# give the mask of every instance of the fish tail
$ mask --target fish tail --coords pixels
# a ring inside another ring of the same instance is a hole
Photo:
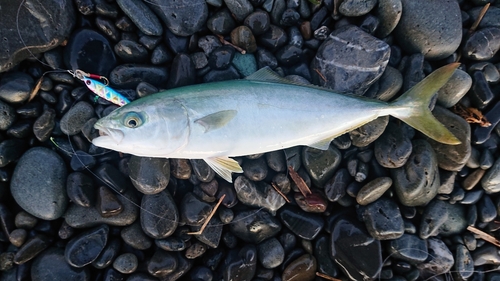
[[[430,138],[445,144],[456,145],[462,143],[448,129],[433,116],[429,108],[429,103],[434,95],[449,79],[460,64],[458,63],[453,63],[442,67],[433,72],[420,82],[414,86],[389,105],[394,110],[389,114],[401,120]]]

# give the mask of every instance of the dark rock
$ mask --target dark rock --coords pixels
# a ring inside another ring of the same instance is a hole
[[[171,236],[164,239],[156,239],[155,242],[156,246],[166,251],[173,252],[182,251],[186,249],[187,247],[187,243],[179,237]]]
[[[266,211],[262,210],[250,210],[236,213],[232,223],[230,225],[230,231],[236,236],[246,242],[257,244],[276,235],[281,230],[281,226],[280,222]]]
[[[230,11],[226,9],[222,9],[209,18],[207,22],[207,28],[215,34],[222,35],[226,35],[230,33],[236,26],[236,23],[232,17]]]
[[[148,194],[155,194],[164,190],[168,185],[170,177],[170,163],[168,159],[160,158],[141,157],[135,156],[131,156],[129,163],[129,169],[130,173],[129,176],[133,184],[141,193]]]
[[[242,22],[249,14],[253,12],[254,9],[251,3],[247,0],[224,0],[224,1],[226,5],[234,16],[235,18],[238,22]]]
[[[123,193],[128,190],[132,188],[130,183],[124,175],[112,165],[108,163],[104,163],[93,171],[100,182],[107,186],[113,190],[118,193]]]
[[[356,201],[361,205],[366,205],[372,203],[378,199],[391,187],[392,183],[392,179],[389,177],[381,177],[373,180],[364,185],[359,191],[356,196]]]
[[[80,132],[86,122],[93,117],[94,117],[94,113],[93,108],[89,103],[82,101],[77,103],[72,107],[70,109],[61,119],[60,124],[61,130],[64,134],[69,135],[74,135]]]
[[[209,66],[213,69],[223,70],[228,68],[231,64],[231,62],[234,56],[235,51],[234,48],[227,46],[222,46],[213,50],[210,55],[208,59],[208,62]]]
[[[250,180],[244,176],[238,176],[234,182],[234,187],[236,191],[239,201],[247,205],[255,207],[261,207],[267,210],[273,214],[279,209],[286,203],[285,199],[278,194],[271,186],[266,183],[256,183]]]
[[[4,72],[12,68],[21,61],[31,56],[54,48],[63,43],[72,30],[75,24],[75,12],[72,1],[69,2],[65,1],[53,0],[44,3],[28,1],[29,2],[17,1],[12,1],[3,5],[2,10],[4,15],[0,29],[0,37],[5,38],[0,51],[0,72]]]
[[[361,215],[368,231],[372,237],[378,240],[383,240],[396,239],[402,236],[404,232],[404,224],[402,216],[398,206],[393,200],[383,197],[369,204],[364,208],[362,208]]]
[[[14,256],[13,261],[16,264],[20,265],[25,263],[29,261],[35,257],[49,246],[49,238],[46,236],[41,234],[37,234],[26,241],[19,249]]]
[[[484,190],[489,194],[497,193],[500,189],[500,159],[497,159],[491,168],[487,170],[487,171],[481,180],[481,185]]]
[[[263,157],[259,157],[261,158],[253,159],[245,160],[245,161],[242,166],[244,173],[245,176],[249,179],[253,181],[261,181],[265,179],[268,173],[268,167],[266,166],[266,162]]]
[[[398,259],[406,261],[412,264],[417,264],[423,262],[427,260],[428,256],[427,242],[415,235],[408,234],[404,234],[401,237],[390,241],[388,246],[388,250],[391,255],[392,256]]]
[[[165,86],[168,76],[167,70],[163,67],[150,66],[133,64],[127,64],[125,65],[121,65],[113,69],[109,76],[110,82],[118,87],[125,88],[135,88],[141,82],[147,82],[157,87]]]
[[[230,67],[224,70],[210,70],[203,78],[204,83],[212,82],[240,79],[240,75],[238,71],[232,66],[230,66]]]
[[[453,256],[451,252],[443,241],[435,238],[427,239],[428,256],[429,258],[424,262],[417,265],[417,267],[421,272],[421,278],[429,278],[433,276],[441,275],[447,273],[451,269],[454,264],[454,260]]]
[[[328,149],[324,151],[308,147],[302,149],[302,162],[305,169],[311,177],[314,185],[318,187],[323,187],[326,182],[331,178],[340,164],[342,155],[338,149],[330,145]]]
[[[47,220],[53,220],[61,217],[66,209],[68,202],[65,186],[67,173],[66,168],[62,159],[58,154],[46,148],[41,147],[37,147],[31,149],[24,154],[19,161],[14,171],[11,182],[10,187],[12,195],[18,204],[27,212],[39,218]]]
[[[321,46],[311,64],[313,79],[313,83],[325,87],[332,89],[338,92],[351,92],[355,94],[363,94],[368,88],[372,84],[382,75],[389,60],[390,52],[389,45],[366,33],[357,27],[349,25],[335,30]],[[320,78],[318,72],[327,79],[324,80]],[[345,65],[345,67],[339,67],[339,65]],[[346,81],[345,77],[350,77]],[[369,69],[372,71],[365,71]]]
[[[177,54],[173,60],[170,68],[171,72],[168,82],[168,87],[173,88],[190,85],[194,84],[196,78],[195,67],[189,55],[183,54]]]
[[[494,106],[485,113],[484,116],[491,124],[489,127],[476,126],[473,132],[472,137],[473,143],[480,144],[487,142],[490,138],[492,132],[496,127],[499,131],[500,126],[497,125],[500,123],[500,102],[497,102]]]
[[[249,27],[254,35],[254,36],[258,36],[266,32],[270,27],[270,19],[269,14],[263,11],[257,10],[246,17],[244,21],[244,25]]]
[[[0,142],[0,167],[4,167],[16,161],[21,157],[28,147],[27,143],[24,141],[13,139],[8,139]]]
[[[412,149],[411,139],[413,131],[409,126],[401,122],[389,122],[389,123],[384,132],[374,143],[374,154],[377,161],[380,165],[386,168],[398,168],[403,166],[411,155]]]
[[[69,241],[65,249],[65,259],[71,266],[79,268],[91,263],[96,259],[104,248],[108,240],[109,228],[107,225],[104,224],[100,226],[86,231],[75,237]]]
[[[176,256],[172,253],[167,252],[160,249],[157,249],[151,258],[147,263],[147,269],[148,273],[154,276],[159,278],[164,277],[173,272],[177,268],[178,264],[178,260]]]
[[[300,15],[295,9],[287,8],[282,14],[280,21],[280,25],[285,26],[292,26],[296,24],[300,19]]]
[[[198,31],[205,25],[208,17],[208,7],[206,1],[202,0],[169,0],[167,1],[159,0],[148,1],[149,6],[165,24],[170,31],[176,35],[181,36],[189,36]]]
[[[172,235],[176,228],[179,220],[179,215],[176,204],[168,191],[164,190],[159,193],[150,195],[148,194],[143,196],[141,204],[140,217],[142,229],[149,236],[156,239],[161,239]]]
[[[147,35],[160,36],[163,32],[162,26],[157,17],[148,7],[144,2],[133,0],[118,0],[117,3],[121,9],[130,19],[138,28],[140,31]]]
[[[435,199],[426,206],[422,215],[419,237],[425,240],[431,236],[441,235],[442,236],[449,236],[460,233],[466,228],[467,224],[465,216],[465,209],[463,205],[457,204],[451,204],[445,201]]]
[[[474,272],[474,261],[468,249],[463,245],[458,244],[456,249],[455,252],[455,263],[454,270],[453,274],[459,277],[459,279],[466,280],[472,276]]]
[[[250,280],[254,277],[257,266],[257,250],[255,246],[250,244],[244,246],[240,249],[233,249],[229,251],[224,261],[222,269],[222,275],[225,280],[231,280],[233,276],[237,276],[243,280]]]
[[[460,7],[456,1],[443,2],[441,1],[431,1],[424,3],[419,3],[409,0],[402,0],[403,7],[401,18],[397,26],[394,31],[394,34],[401,46],[408,53],[422,53],[426,59],[438,60],[447,57],[457,50],[460,44],[462,37],[462,27],[460,13]],[[440,21],[435,21],[434,18],[440,18]]]
[[[185,159],[170,159],[171,169],[171,175],[176,178],[179,179],[187,179],[191,176],[192,170],[191,166],[190,165],[189,160]]]
[[[274,237],[264,241],[257,245],[258,255],[259,260],[263,267],[270,269],[278,267],[282,263],[284,259],[285,253],[283,247],[277,239]]]
[[[92,262],[92,266],[98,269],[103,269],[109,266],[118,255],[120,250],[121,244],[120,240],[118,239],[114,239],[110,241],[109,241],[96,259]]]
[[[180,204],[179,208],[182,221],[191,226],[198,226],[203,224],[212,210],[212,206],[209,204],[200,200],[191,192],[188,192],[183,198]]]
[[[305,254],[296,259],[290,263],[288,265],[284,270],[282,274],[282,280],[298,281],[299,280],[312,280],[315,278],[317,265],[316,258],[310,254]]]
[[[339,6],[338,11],[339,13],[349,17],[355,17],[364,15],[368,13],[374,8],[377,3],[377,1],[373,0],[350,0],[342,2]]]
[[[349,132],[349,136],[352,141],[352,145],[359,147],[366,147],[382,135],[389,121],[388,116],[384,116],[376,119],[356,129]]]
[[[437,103],[446,108],[452,107],[454,105],[468,92],[472,85],[472,79],[470,75],[466,72],[457,68],[453,74],[446,84],[438,91]]]
[[[337,201],[346,194],[346,189],[349,183],[353,181],[347,169],[343,168],[338,170],[330,180],[325,184],[324,188],[326,197],[332,202],[336,202]]]
[[[277,51],[276,56],[276,58],[279,63],[284,66],[292,66],[300,62],[303,58],[303,54],[302,49],[294,45],[287,45]]]
[[[51,247],[39,255],[33,262],[31,266],[31,280],[38,281],[46,281],[51,280],[55,281],[76,280],[89,280],[91,275],[89,268],[76,268],[69,265],[64,258],[64,250],[60,248]]]
[[[490,59],[497,53],[500,48],[500,27],[486,27],[475,32],[471,34],[465,43],[463,50],[463,53],[465,57],[475,60],[486,60]]]
[[[245,53],[254,53],[257,49],[256,40],[250,28],[246,26],[239,26],[232,30],[231,33],[231,42],[235,45],[241,48],[247,52]]]
[[[315,189],[312,193],[304,197],[301,193],[295,193],[294,196],[295,201],[300,208],[306,212],[311,213],[324,213],[326,210],[328,206],[328,202],[324,196],[323,194],[316,190]]]
[[[392,33],[392,32],[396,27],[400,20],[403,8],[401,0],[378,0],[378,6],[377,10],[380,23],[379,27],[376,32],[379,38],[383,38]]]
[[[219,244],[222,234],[222,229],[223,225],[221,221],[217,217],[213,217],[209,222],[204,230],[201,234],[195,236],[199,241],[203,243],[212,248],[216,248],[220,245]],[[201,229],[201,226],[193,226],[192,229],[195,233]]]
[[[123,206],[116,196],[108,187],[104,186],[100,186],[97,192],[97,199],[96,208],[102,217],[109,217],[117,215],[123,211]]]
[[[0,98],[1,100],[10,104],[19,104],[23,103],[27,101],[29,97],[31,89],[33,86],[34,82],[32,77],[24,73],[16,72],[12,72],[2,76],[2,78],[0,81]]]
[[[117,257],[113,263],[113,268],[119,272],[124,274],[128,274],[132,273],[137,269],[138,265],[138,257],[131,253],[125,253]]]
[[[286,44],[288,40],[287,34],[286,33],[281,27],[273,25],[270,25],[270,28],[264,33],[260,36],[258,38],[258,43],[267,49],[272,52],[276,51]]]
[[[16,119],[16,114],[14,109],[12,107],[5,103],[0,101],[0,130],[6,130],[10,128],[17,118]]]
[[[115,52],[124,62],[131,63],[139,63],[145,61],[149,57],[147,49],[139,43],[129,40],[120,40],[114,47]]]
[[[293,207],[285,206],[280,210],[279,215],[280,219],[286,227],[299,237],[306,240],[311,240],[315,238],[323,228],[324,224],[324,220],[320,216],[315,214],[307,213],[297,208]]]
[[[92,169],[94,166],[96,162],[95,158],[91,155],[83,151],[79,150],[78,150],[73,153],[73,155],[71,159],[70,165],[73,171],[82,171],[88,169]]]
[[[476,204],[477,208],[478,218],[480,222],[487,223],[493,221],[497,216],[497,209],[489,195],[483,195],[481,199]]]
[[[94,205],[95,201],[95,188],[92,179],[86,175],[82,173],[78,172],[74,172],[68,175],[66,183],[66,189],[69,199],[73,202],[83,207],[89,207]]]
[[[317,271],[325,274],[329,276],[338,276],[339,272],[338,267],[335,262],[332,258],[330,252],[329,239],[325,234],[319,236],[315,239],[314,250],[314,256],[317,262]]]

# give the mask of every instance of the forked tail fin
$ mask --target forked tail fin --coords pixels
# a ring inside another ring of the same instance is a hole
[[[411,88],[395,101],[390,104],[393,109],[391,115],[403,121],[417,130],[421,132],[430,138],[442,143],[447,144],[456,145],[462,143],[448,129],[433,116],[429,108],[429,104],[431,99],[434,95],[449,79],[460,64],[458,63],[453,63],[437,69],[416,85]]]

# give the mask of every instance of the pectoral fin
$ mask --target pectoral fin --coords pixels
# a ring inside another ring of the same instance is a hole
[[[203,159],[214,171],[228,182],[232,182],[232,179],[231,174],[234,173],[242,173],[243,171],[241,167],[238,163],[238,162],[233,159],[226,157],[214,157],[216,158],[211,158]]]
[[[308,146],[321,150],[328,150],[329,146],[334,137],[329,137],[324,139],[323,139],[314,143],[308,145]]]
[[[205,129],[205,133],[220,128],[224,126],[229,122],[236,116],[237,112],[236,110],[223,110],[225,111],[220,111],[206,116],[196,120],[194,122],[204,127]]]

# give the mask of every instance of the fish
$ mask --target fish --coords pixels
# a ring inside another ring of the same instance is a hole
[[[232,173],[243,173],[242,167],[232,157],[263,153],[298,146],[307,146],[322,150],[328,149],[333,139],[357,128],[379,117],[390,115],[406,123],[428,137],[444,144],[455,145],[461,142],[448,129],[433,116],[429,108],[429,104],[433,96],[449,79],[459,64],[455,63],[439,68],[392,102],[386,102],[374,99],[346,94],[340,94],[322,87],[292,82],[281,77],[268,68],[263,68],[243,79],[199,84],[181,87],[146,96],[122,106],[96,122],[94,128],[99,131],[99,136],[93,139],[92,143],[96,146],[138,156],[189,159],[203,159],[219,176],[232,183]]]

